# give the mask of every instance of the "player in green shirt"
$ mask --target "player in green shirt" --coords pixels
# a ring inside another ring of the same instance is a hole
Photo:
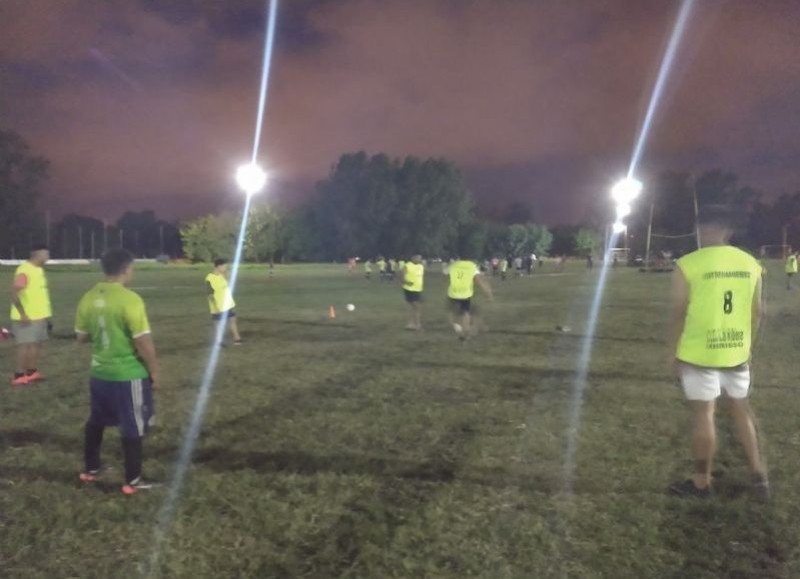
[[[679,377],[693,413],[692,451],[694,462],[694,473],[691,478],[670,488],[672,494],[705,498],[711,496],[712,464],[716,447],[715,414],[716,400],[725,393],[753,475],[754,491],[759,498],[768,499],[769,489],[765,467],[760,455],[754,417],[747,398],[751,382],[750,367],[753,341],[757,335],[762,313],[762,268],[753,257],[729,244],[736,221],[734,211],[724,207],[707,207],[699,214],[698,223],[702,248],[685,256],[678,261],[673,284],[673,304],[674,315],[670,357],[675,373]]]
[[[418,254],[413,256],[409,262],[403,262],[403,268],[400,270],[401,282],[403,286],[405,299],[409,306],[410,310],[410,318],[406,329],[417,331],[422,330],[421,319],[421,303],[424,284],[424,268],[421,255]]]
[[[154,411],[152,391],[159,385],[159,367],[143,300],[138,294],[126,288],[133,278],[133,255],[122,249],[111,249],[100,258],[106,281],[99,283],[83,296],[78,306],[75,327],[78,342],[92,342],[91,378],[90,382],[91,402],[91,413],[85,425],[85,441],[84,448],[85,470],[80,475],[80,480],[88,483],[96,481],[101,470],[100,452],[105,426],[118,426],[121,435],[125,466],[125,483],[121,489],[124,494],[131,495],[154,486],[141,478],[142,456],[142,439],[150,426]]]

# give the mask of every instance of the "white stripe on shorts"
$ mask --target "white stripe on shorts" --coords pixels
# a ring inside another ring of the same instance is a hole
[[[144,423],[142,413],[143,400],[142,385],[142,379],[136,379],[131,382],[131,390],[134,414],[135,419],[139,436],[144,436]]]

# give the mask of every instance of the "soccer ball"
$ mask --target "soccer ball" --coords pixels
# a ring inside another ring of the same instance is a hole
[[[10,338],[11,336],[11,332],[7,329],[4,327],[0,329],[0,340],[6,340]]]
[[[353,304],[348,304],[346,307],[347,310],[351,312],[355,310],[355,305]]]

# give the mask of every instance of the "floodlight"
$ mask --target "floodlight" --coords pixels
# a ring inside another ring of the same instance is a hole
[[[256,194],[262,190],[267,180],[267,174],[261,167],[254,163],[249,163],[238,168],[236,174],[236,181],[238,185],[248,196]]]
[[[612,198],[618,205],[629,204],[638,197],[642,190],[643,183],[634,178],[630,177],[626,177],[615,184],[612,189]]]

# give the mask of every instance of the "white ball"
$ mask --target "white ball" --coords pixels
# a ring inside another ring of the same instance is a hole
[[[347,310],[352,312],[353,311],[355,310],[355,305],[353,304],[348,304],[346,307]]]

